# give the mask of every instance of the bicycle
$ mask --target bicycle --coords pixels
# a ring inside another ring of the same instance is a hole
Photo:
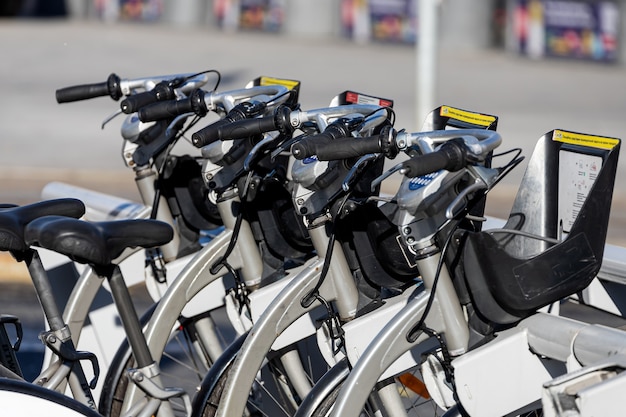
[[[267,81],[265,77],[261,77],[249,84],[247,88],[238,90],[219,93],[213,92],[206,94],[206,98],[210,104],[212,110],[218,112],[231,111],[239,106],[239,103],[244,100],[249,100],[258,96],[258,103],[263,103],[263,100],[270,101],[275,99],[279,104],[291,96],[287,94],[290,91],[285,87],[275,83],[280,80],[274,79]],[[70,321],[80,330],[89,306],[85,301],[100,288],[101,280],[95,279],[92,271],[87,271],[81,278],[74,290],[66,311],[66,316],[70,317]],[[220,351],[221,347],[225,342],[217,338],[209,316],[203,312],[207,310],[199,310],[199,312],[194,314],[197,317],[193,319],[186,319],[184,325],[189,327],[191,331],[185,331],[186,334],[197,334],[199,328],[203,325],[204,332],[208,334],[203,340],[205,345],[203,348],[213,352],[214,357]],[[141,177],[143,188],[152,187],[152,195],[160,196],[154,192],[154,187],[151,182],[155,175],[148,176],[143,173],[137,177]],[[135,151],[133,158],[135,162],[138,148],[136,135],[125,137],[127,144],[131,142],[134,147]],[[151,277],[153,281],[160,280],[164,283],[155,285],[166,286],[167,282],[164,277],[156,273]],[[144,167],[137,164],[128,164],[139,172],[143,171]],[[137,125],[139,121],[131,116],[126,120],[133,125]],[[187,261],[191,256],[174,261],[180,265]],[[136,132],[137,129],[123,128],[123,132]],[[119,359],[114,358],[112,363],[115,366],[119,365]],[[114,371],[118,377],[122,370],[116,368]],[[166,138],[172,139],[172,135],[166,130]],[[175,268],[171,268],[173,261],[168,264],[168,269],[172,269],[176,272]],[[157,218],[164,218],[160,214],[161,208],[157,213]],[[218,305],[224,304],[222,300],[217,300]],[[152,79],[142,79],[144,84]],[[81,86],[79,90],[89,89],[85,86]],[[134,80],[134,84],[141,84],[138,80]],[[205,363],[205,359],[201,359],[198,363]],[[142,152],[138,154],[145,156],[147,152]],[[181,205],[181,201],[175,201],[176,204]],[[107,400],[102,397],[100,403]],[[159,296],[159,290],[155,293]],[[173,274],[170,271],[170,278]],[[159,145],[159,150],[163,147]],[[130,154],[125,151],[125,155]],[[197,303],[195,309],[199,307]],[[76,98],[77,94],[72,95]],[[211,298],[215,299],[214,294]],[[195,364],[192,360],[191,365]],[[136,96],[130,96],[131,99]],[[161,122],[161,131],[163,125]],[[142,193],[143,196],[148,193]],[[221,293],[224,293],[223,287]],[[199,308],[205,308],[204,305]],[[128,97],[125,101],[129,101]],[[172,207],[171,203],[168,207]],[[155,203],[152,207],[156,207]],[[193,308],[191,305],[187,307]]]
[[[192,108],[196,110],[198,118],[212,112],[221,117],[226,117],[242,108],[242,102],[255,101],[261,110],[274,100],[279,104],[288,98],[283,96],[291,91],[282,85],[286,81],[268,77],[260,77],[252,81],[243,89],[220,92],[202,92],[198,87],[207,82],[205,73],[195,74],[177,74],[166,76],[121,80],[113,73],[107,82],[68,87],[57,91],[57,101],[62,102],[82,100],[102,95],[108,95],[117,100],[125,93],[127,97],[122,101],[120,110],[114,114],[129,113],[121,128],[124,141],[123,155],[126,165],[134,171],[140,197],[144,208],[133,207],[131,211],[117,205],[107,208],[111,211],[104,214],[103,218],[121,218],[120,212],[132,217],[144,217],[146,210],[151,211],[150,216],[168,222],[178,230],[177,238],[162,249],[164,261],[168,262],[198,250],[199,232],[214,229],[220,225],[219,217],[214,206],[202,191],[199,167],[187,156],[170,156],[171,147],[199,120],[193,121],[184,129],[180,122],[193,115]],[[134,112],[142,110],[140,114],[150,114],[149,105],[175,97],[179,98],[194,94],[186,103],[193,103],[188,110],[177,111],[175,115],[154,116],[154,121],[143,122]],[[59,191],[67,194],[77,189],[67,188]],[[98,210],[99,206],[96,196],[93,206]],[[299,87],[291,82],[293,89]],[[138,94],[137,90],[147,90]]]
[[[36,379],[35,384],[49,390],[62,389],[62,381],[67,379],[74,399],[95,411],[96,405],[91,392],[99,377],[98,361],[93,353],[76,351],[69,326],[64,322],[54,298],[51,285],[37,252],[34,247],[44,248],[64,255],[76,262],[90,265],[96,276],[107,280],[116,303],[132,351],[142,369],[151,369],[153,381],[158,381],[158,366],[152,360],[141,330],[141,326],[120,269],[114,262],[128,248],[148,248],[162,245],[172,239],[173,229],[164,222],[145,219],[122,220],[107,222],[89,222],[77,219],[86,212],[83,203],[75,199],[61,199],[40,202],[25,206],[4,208],[0,213],[0,232],[3,244],[2,250],[10,251],[16,259],[27,263],[35,288],[50,329],[39,337],[59,358],[54,366],[49,367]],[[161,406],[161,402],[176,397],[184,400],[188,397],[184,390],[171,388],[163,389],[153,383],[147,385],[148,392],[155,397],[141,413],[154,414]],[[92,363],[94,377],[91,381],[87,381],[79,362],[88,360]],[[6,376],[20,379],[19,375],[7,372]],[[184,404],[189,413],[190,407],[188,398]]]
[[[87,190],[60,183],[49,183],[42,192],[42,199],[66,197],[77,197],[87,204],[86,219],[107,220],[126,218],[143,218],[154,217],[174,225],[177,232],[173,240],[159,250],[150,252],[152,279],[145,276],[145,256],[139,251],[123,254],[127,258],[121,264],[130,286],[145,281],[152,297],[156,285],[149,282],[163,280],[164,263],[168,263],[168,269],[173,273],[181,267],[177,264],[185,261],[176,259],[198,250],[200,229],[209,230],[219,226],[220,220],[210,202],[202,202],[200,197],[191,193],[194,173],[199,173],[199,164],[191,158],[176,159],[169,155],[172,146],[180,139],[184,127],[179,124],[168,130],[167,120],[157,124],[142,124],[130,114],[121,125],[121,132],[124,143],[123,157],[127,166],[133,170],[137,187],[142,204],[117,199]],[[103,122],[103,126],[117,114],[133,110],[152,101],[172,96],[183,96],[208,82],[208,73],[195,74],[179,74],[131,79],[121,79],[115,74],[111,74],[106,82],[73,86],[59,89],[56,94],[59,104],[105,96],[117,101],[123,98],[120,110]],[[64,315],[71,326],[78,343],[86,318],[109,332],[106,338],[117,338],[121,343],[123,336],[115,327],[102,324],[103,318],[115,313],[110,295],[100,290],[100,280],[90,278],[89,270],[79,265],[78,272],[59,267],[59,273],[65,281],[69,281],[65,275],[69,272],[76,273],[75,278],[64,295],[67,300]],[[83,338],[81,345],[97,354],[106,366],[115,352],[97,341],[106,337],[98,337],[94,326],[89,326],[88,339]],[[44,254],[47,265],[55,266],[67,260],[57,260],[59,255]],[[49,366],[54,358],[47,355],[43,367]],[[170,167],[169,175],[163,175],[163,166]],[[96,298],[100,306],[91,310]],[[181,199],[177,202],[174,195]]]
[[[405,179],[397,195],[398,203],[406,213],[399,225],[406,239],[413,237],[413,244],[431,248],[433,256],[418,261],[420,266],[429,262],[430,268],[421,268],[425,285],[381,330],[371,343],[356,342],[358,329],[345,325],[346,343],[353,338],[354,350],[346,349],[351,370],[338,368],[329,384],[317,386],[298,415],[327,415],[356,416],[367,410],[375,410],[379,398],[390,415],[404,415],[404,407],[413,400],[431,398],[438,405],[425,411],[447,410],[446,415],[534,415],[534,408],[548,415],[593,412],[609,416],[616,404],[607,401],[623,386],[619,377],[626,333],[537,311],[584,288],[595,278],[601,264],[620,140],[557,130],[545,135],[539,142],[531,159],[507,225],[503,229],[456,234],[444,231],[439,221],[432,230],[434,234],[415,233],[413,219],[424,218],[422,202],[438,190],[432,184],[454,174],[451,159],[444,149],[418,156],[410,163],[395,167],[414,179]],[[595,163],[597,176],[578,212],[565,214],[553,204],[561,197],[550,193],[557,188],[569,188],[571,159]],[[444,260],[449,243],[455,240],[464,242],[458,251],[460,270],[448,266]],[[428,150],[429,134],[413,134],[406,142]],[[457,316],[460,332],[450,325],[451,306],[465,308],[467,316]],[[502,388],[502,379],[524,386],[524,390],[507,390]],[[487,192],[497,181],[497,174],[481,184],[478,188]],[[597,342],[601,338],[612,340],[614,348],[609,352]],[[417,378],[404,373],[421,363],[421,376]],[[546,176],[543,190],[531,189],[541,174]],[[486,151],[483,144],[469,143],[465,140],[466,149]],[[455,213],[455,198],[447,198],[449,212]],[[555,174],[557,158],[561,164],[560,183]],[[607,378],[601,382],[592,378],[601,374]],[[556,271],[552,265],[569,265]],[[604,390],[605,396],[597,397],[598,389]],[[555,167],[544,172],[540,167]],[[437,231],[445,234],[435,238]],[[530,205],[530,201],[543,203]]]
[[[190,337],[199,351],[198,364],[201,369],[193,373],[194,377],[200,379],[214,358],[218,357],[225,342],[219,338],[211,319],[211,313],[224,308],[224,296],[229,288],[234,287],[234,294],[239,294],[245,287],[254,288],[264,280],[284,274],[282,260],[278,263],[272,256],[299,257],[306,255],[308,251],[305,237],[298,235],[297,230],[291,232],[287,239],[292,246],[283,244],[282,248],[276,248],[252,231],[251,222],[259,223],[254,217],[256,212],[263,212],[273,216],[271,204],[281,201],[281,172],[271,167],[280,166],[277,161],[260,168],[263,176],[273,171],[265,186],[260,182],[254,183],[258,188],[248,202],[245,197],[246,191],[240,197],[237,184],[243,174],[236,169],[255,143],[250,140],[242,140],[236,148],[237,152],[226,156],[221,164],[230,169],[230,184],[219,193],[215,201],[224,223],[225,229],[203,248],[185,267],[176,279],[169,281],[164,298],[183,276],[187,276],[187,284],[177,291],[189,290],[190,281],[198,272],[193,269],[197,267],[204,269],[211,267],[218,258],[211,260],[214,256],[228,258],[227,270],[220,273],[215,272],[217,280],[192,299],[183,294],[184,300],[176,299],[173,309],[167,312],[167,320],[172,322],[164,325],[153,315],[151,320],[157,320],[159,331],[178,327],[173,324],[178,318],[184,323],[190,322]],[[123,347],[119,350],[106,385],[112,387],[101,396],[101,410],[110,410],[114,413],[120,412],[127,381],[122,375],[127,363],[131,359],[129,351]],[[163,334],[162,345],[153,350],[155,357],[163,355],[168,334]],[[232,262],[229,258],[238,256],[240,250],[246,254],[246,263]],[[271,219],[260,222],[261,231],[266,225],[275,228],[277,219]],[[195,387],[192,381],[188,380],[184,383],[192,391]],[[283,97],[276,102],[281,103],[289,98],[283,88]],[[281,219],[288,220],[289,213],[277,213]],[[255,88],[239,92],[249,96]],[[231,275],[242,279],[233,283]],[[265,86],[265,92],[271,87],[274,91],[277,86]],[[233,97],[232,91],[223,96]],[[274,239],[281,238],[281,234],[272,236]],[[200,263],[189,270],[190,264]],[[242,145],[249,150],[242,153]],[[265,206],[256,208],[257,203]],[[130,390],[134,388],[131,383]]]

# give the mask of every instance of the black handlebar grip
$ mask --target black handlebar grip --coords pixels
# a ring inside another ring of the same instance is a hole
[[[108,96],[109,94],[107,83],[103,82],[104,83],[89,84],[67,87],[56,90],[56,97],[57,103],[63,103],[72,102],[104,96]]]
[[[411,178],[426,175],[444,169],[451,171],[457,171],[466,166],[466,156],[467,152],[464,146],[453,141],[449,141],[443,145],[440,149],[434,152],[418,156],[404,162],[402,168],[404,175]]]
[[[271,131],[277,130],[277,127],[274,116],[269,116],[267,117],[256,118],[250,119],[246,119],[226,124],[218,128],[218,135],[221,140],[241,139]]]
[[[108,78],[106,82],[100,83],[86,84],[67,87],[56,90],[56,97],[57,103],[63,103],[79,101],[99,97],[108,96],[117,101],[122,95],[120,84],[120,79],[116,74],[111,74]]]
[[[193,145],[198,148],[201,148],[217,141],[220,139],[219,132],[219,127],[233,122],[227,118],[225,118],[217,121],[192,134],[191,140]]]
[[[137,113],[139,118],[142,122],[148,122],[177,117],[182,114],[193,112],[193,105],[190,99],[183,99],[181,100],[171,100],[153,103],[140,108]]]
[[[316,155],[319,149],[332,143],[334,139],[334,135],[329,132],[321,132],[323,133],[308,136],[297,142],[292,145],[291,150],[292,154],[296,159],[301,160],[311,156]]]
[[[230,110],[225,117],[198,131],[193,134],[191,139],[194,146],[201,148],[216,141],[220,140],[220,128],[226,125],[237,121],[244,120],[249,116],[250,112],[248,111],[252,110],[252,115],[256,112],[255,108],[249,107],[247,103],[240,103]]]
[[[327,126],[324,132],[314,135],[310,135],[292,146],[292,153],[296,159],[302,159],[316,154],[319,160],[337,160],[342,159],[363,154],[354,149],[355,154],[349,151],[354,148],[353,139],[350,128],[344,119],[340,119]],[[332,145],[335,140],[339,144]],[[336,155],[334,152],[340,152]]]
[[[148,91],[129,96],[121,102],[120,107],[123,113],[130,114],[135,112],[142,108],[158,101],[158,96],[156,92],[152,91]]]
[[[335,140],[325,145],[317,145],[315,153],[318,159],[322,161],[329,160],[339,160],[357,157],[373,153],[380,153],[381,151],[380,139],[378,135],[377,136],[358,138],[348,138]]]

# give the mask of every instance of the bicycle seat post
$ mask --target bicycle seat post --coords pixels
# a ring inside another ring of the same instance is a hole
[[[69,330],[66,326],[59,308],[55,300],[52,287],[40,257],[37,251],[33,249],[29,249],[23,253],[24,262],[27,266],[30,276],[34,286],[45,317],[52,332],[67,332],[67,338],[70,338]]]
[[[127,337],[135,358],[137,367],[142,368],[150,365],[154,362],[151,355],[145,339],[143,336],[141,325],[130,294],[125,282],[119,266],[114,264],[95,266],[94,271],[100,276],[107,279],[110,286],[111,292]]]
[[[56,304],[50,281],[37,251],[30,248],[25,254],[25,262],[27,266],[43,311],[51,331],[43,332],[40,336],[42,342],[61,358],[63,364],[68,370],[68,376],[74,397],[96,411],[97,408],[91,390],[95,387],[99,374],[99,368],[97,360],[93,354],[88,352],[78,352],[72,340],[69,327],[64,321],[58,305]],[[91,361],[94,368],[94,377],[89,383],[80,363],[84,358]],[[45,383],[49,382],[56,384],[54,380],[48,381],[48,376],[42,375],[39,379],[38,383]]]
[[[186,397],[185,390],[173,388],[165,389],[161,387],[158,364],[153,360],[129,292],[119,267],[115,262],[126,249],[135,247],[150,248],[160,246],[170,241],[173,236],[173,228],[162,221],[143,219],[96,222],[91,222],[57,216],[46,216],[33,221],[27,226],[25,234],[30,242],[65,255],[77,262],[90,265],[95,273],[109,282],[113,297],[136,362],[137,368],[128,370],[131,380],[147,394],[148,404],[140,403],[147,415],[155,412],[161,404],[174,397]],[[183,398],[187,406],[191,407],[188,398]]]

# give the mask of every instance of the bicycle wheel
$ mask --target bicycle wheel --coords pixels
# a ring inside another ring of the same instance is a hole
[[[258,372],[247,399],[244,416],[266,416],[289,417],[294,415],[303,397],[291,381],[296,372],[299,378],[307,378],[310,388],[321,377],[328,368],[316,348],[312,337],[299,343],[296,349],[292,347],[282,351],[272,352],[268,355],[263,366]],[[239,348],[228,351],[220,358],[221,368],[217,365],[210,370],[195,401],[193,417],[215,417],[226,384],[229,377],[229,371]],[[297,354],[297,359],[300,363],[296,366],[293,365],[293,354]],[[287,356],[291,356],[291,366],[285,364]],[[290,373],[286,368],[291,368]]]
[[[160,377],[164,387],[171,387],[182,388],[192,398],[210,368],[212,361],[203,342],[202,331],[207,332],[200,325],[203,321],[208,319],[208,313],[190,318],[181,318],[178,325],[171,335],[169,342],[166,346],[159,364]],[[99,404],[99,410],[102,415],[109,417],[117,417],[121,415],[123,402],[128,386],[129,380],[126,370],[135,366],[129,346],[125,343],[120,349],[115,357],[105,380]],[[182,399],[175,398],[170,401],[175,415],[186,416],[186,411]],[[233,338],[232,332],[225,330],[215,336],[221,339],[223,347]],[[146,321],[150,318],[149,314],[141,320]]]

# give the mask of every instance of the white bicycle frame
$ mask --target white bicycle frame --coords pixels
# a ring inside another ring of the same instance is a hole
[[[620,415],[618,403],[626,385],[626,374],[621,372],[625,369],[626,331],[586,323],[552,314],[537,312],[510,329],[495,334],[495,338],[470,352],[455,352],[450,348],[450,353],[458,356],[450,363],[454,370],[455,390],[449,384],[442,366],[432,356],[421,368],[422,376],[432,398],[444,409],[454,407],[458,401],[469,415],[484,416],[501,416],[541,407],[546,416],[577,415]],[[339,393],[331,416],[357,417],[377,382],[410,369],[418,363],[414,360],[425,350],[422,342],[432,337],[423,332],[416,338],[410,338],[408,334],[417,334],[416,324],[424,315],[428,299],[432,296],[434,301],[425,319],[425,327],[450,339],[450,329],[441,319],[448,315],[449,305],[441,301],[440,290],[451,284],[443,264],[436,293],[431,295],[429,280],[424,278],[426,291],[413,299],[390,320],[369,344],[362,345],[356,352],[348,350],[349,359],[353,366]],[[404,415],[404,410],[393,384],[378,391],[392,415]],[[608,262],[600,276],[616,271],[614,262]],[[352,322],[345,325],[347,341]],[[437,260],[427,260],[432,267],[437,265]],[[420,271],[432,272],[420,266]],[[468,326],[464,319],[459,325]]]

